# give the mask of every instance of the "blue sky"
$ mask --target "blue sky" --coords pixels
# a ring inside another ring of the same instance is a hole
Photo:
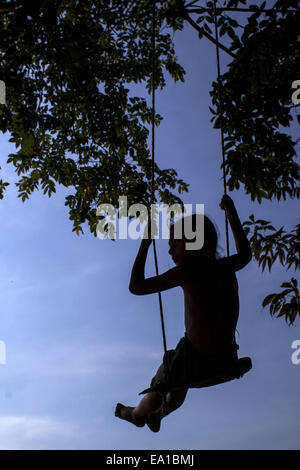
[[[189,391],[184,406],[163,421],[160,433],[154,434],[146,427],[139,429],[114,417],[115,404],[119,401],[132,406],[138,402],[138,392],[147,387],[161,361],[163,351],[157,295],[136,297],[127,290],[131,269],[140,241],[126,240],[114,242],[95,238],[85,230],[85,235],[78,237],[73,233],[63,198],[70,192],[61,187],[51,199],[37,192],[26,204],[16,198],[16,189],[12,183],[0,205],[2,226],[0,294],[0,339],[6,343],[6,365],[0,365],[0,449],[299,449],[300,421],[299,397],[300,367],[291,363],[292,342],[300,337],[299,321],[290,328],[282,319],[272,319],[260,305],[266,294],[278,291],[281,283],[297,273],[286,273],[279,264],[270,273],[261,273],[254,261],[238,274],[240,290],[240,316],[237,341],[240,346],[240,356],[251,356],[254,368],[242,379],[212,388]],[[196,33],[188,27],[175,37],[179,61],[187,71],[185,83],[173,84],[169,79],[167,88],[157,96],[157,111],[165,117],[157,133],[157,162],[164,168],[173,167],[190,186],[190,192],[183,196],[184,203],[205,203],[205,213],[213,218],[220,231],[220,246],[224,248],[224,217],[219,205],[222,194],[220,140],[219,132],[210,126],[209,90],[216,73],[215,47],[205,40],[199,42]],[[243,221],[251,214],[271,221],[277,226],[285,225],[289,229],[295,226],[299,212],[299,202],[295,201],[255,204],[242,191],[231,194]],[[168,348],[174,347],[184,332],[183,315],[183,297],[180,288],[162,293],[165,316]],[[0,137],[3,180],[16,181],[13,168],[5,165],[6,157],[13,149],[6,135]],[[167,240],[157,241],[160,273],[173,265],[167,251]],[[154,274],[153,252],[151,248],[145,272],[149,277]],[[295,125],[293,132],[300,132]]]

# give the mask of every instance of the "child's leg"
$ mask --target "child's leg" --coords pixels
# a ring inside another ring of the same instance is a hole
[[[151,392],[144,396],[140,402],[136,407],[128,407],[118,403],[115,412],[115,416],[133,423],[137,426],[142,427],[146,422],[146,418],[148,414],[152,413],[159,408],[162,403],[162,397],[160,393],[155,392]],[[163,377],[164,369],[162,364],[159,368],[153,380],[158,379]]]
[[[169,414],[179,408],[183,403],[185,399],[188,389],[187,387],[184,387],[180,388],[174,389],[169,392],[167,396],[167,414]]]
[[[151,430],[155,432],[159,431],[160,427],[160,422],[164,415],[163,414],[162,409],[163,399],[161,394],[156,392],[150,392],[142,398],[139,404],[135,407],[128,407],[118,403],[115,411],[115,415],[132,423],[141,428],[146,422]],[[174,389],[167,394],[167,415],[181,406],[185,399],[188,388],[184,387],[180,388]],[[162,378],[164,374],[164,369],[162,364],[158,370],[154,378],[154,380]]]
[[[120,418],[128,421],[139,427],[143,426],[147,423],[150,429],[154,432],[158,432],[160,428],[160,424],[163,417],[166,416],[163,412],[163,399],[161,394],[156,392],[150,392],[142,398],[139,404],[135,407],[129,407],[118,403],[115,411],[115,415]],[[167,415],[179,408],[185,400],[188,388],[184,387],[185,388],[178,388],[171,391],[167,394]]]
[[[183,403],[185,399],[188,389],[186,386],[181,388],[173,389],[167,395],[167,412],[168,413],[164,414],[163,403],[161,405],[158,409],[148,415],[146,421],[150,429],[154,432],[158,432],[160,428],[160,425],[162,418],[179,408]]]
[[[140,403],[135,407],[125,406],[120,403],[117,404],[115,411],[115,416],[128,421],[134,424],[139,427],[145,426],[147,415],[152,413],[159,408],[162,402],[162,398],[160,394],[156,392],[151,392],[144,396]]]

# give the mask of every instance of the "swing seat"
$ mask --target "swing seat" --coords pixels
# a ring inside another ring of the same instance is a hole
[[[218,385],[218,384],[225,383],[232,380],[240,378],[252,368],[252,362],[250,357],[244,357],[238,359],[228,366],[210,377],[204,379],[199,382],[193,382],[188,386],[191,388],[200,388]]]
[[[199,381],[192,381],[187,384],[171,384],[164,380],[158,380],[155,385],[140,392],[139,395],[142,395],[151,392],[167,393],[171,388],[187,386],[189,388],[200,388],[213,386],[230,381],[236,379],[240,378],[252,368],[252,362],[250,357],[244,357],[238,359],[234,361],[230,364],[214,373],[210,376],[204,378]]]

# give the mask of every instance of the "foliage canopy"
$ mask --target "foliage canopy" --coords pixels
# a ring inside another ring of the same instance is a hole
[[[7,86],[7,106],[0,106],[0,131],[10,133],[17,150],[7,158],[14,166],[19,177],[18,186],[19,195],[24,201],[37,189],[41,188],[50,197],[59,183],[73,191],[66,199],[73,230],[79,233],[86,220],[95,234],[97,224],[96,209],[100,203],[110,203],[117,207],[119,195],[127,195],[129,204],[137,202],[148,205],[150,201],[151,160],[147,141],[152,111],[145,98],[130,93],[131,84],[143,84],[150,92],[152,64],[151,50],[152,0],[107,0],[96,2],[89,0],[39,0],[35,2],[12,0],[0,3],[0,62],[1,78]],[[225,0],[217,3],[217,17],[222,49],[228,52],[231,61],[221,77],[222,99],[219,103],[217,79],[212,85],[212,121],[217,129],[222,122],[226,138],[226,170],[229,190],[242,188],[253,200],[299,198],[300,167],[296,160],[297,139],[293,139],[288,130],[294,120],[298,104],[291,103],[292,85],[300,71],[300,16],[298,0],[274,0],[272,9],[267,9],[265,1],[258,5],[245,0]],[[204,37],[214,41],[214,1],[157,0],[155,87],[164,88],[166,71],[175,81],[184,79],[184,71],[177,61],[171,36],[172,30],[182,30],[187,22],[197,29],[200,39]],[[255,220],[253,214],[245,224],[251,240],[253,253],[261,268],[270,270],[276,259],[288,269],[299,269],[300,224],[289,233],[274,228],[269,221]],[[295,277],[284,283],[282,293],[268,295],[262,305],[270,305],[271,315],[283,316],[291,325],[300,313],[300,297]],[[174,169],[161,169],[155,164],[155,188],[161,201],[168,203],[180,201],[173,193],[187,191],[188,185],[180,179]],[[226,9],[248,8],[249,12],[240,21]],[[0,198],[9,183],[0,180]],[[161,117],[157,114],[154,121],[159,124]]]

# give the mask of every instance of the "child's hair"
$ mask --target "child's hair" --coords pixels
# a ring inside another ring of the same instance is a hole
[[[206,215],[200,214],[191,214],[193,215],[183,217],[174,223],[170,227],[170,234],[172,237],[174,233],[174,229],[177,224],[180,224],[181,226],[182,239],[187,242],[192,243],[196,240],[196,236],[192,239],[187,239],[185,236],[184,226],[187,222],[191,228],[193,232],[196,232],[197,225],[196,221],[197,217],[203,217],[204,227],[204,243],[202,247],[198,250],[193,250],[195,255],[199,254],[208,256],[215,259],[219,257],[217,249],[218,241],[218,235],[217,230],[214,224]]]

